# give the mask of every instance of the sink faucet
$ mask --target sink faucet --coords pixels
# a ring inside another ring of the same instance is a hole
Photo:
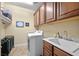
[[[68,32],[66,31],[62,32],[64,33],[63,38],[63,39],[68,40]]]
[[[55,37],[62,38],[59,32],[57,32]]]
[[[68,32],[66,31],[64,31],[64,37],[63,38],[70,41],[74,41],[70,38],[68,38]]]
[[[65,39],[69,38],[68,37],[68,32],[66,31],[64,31]]]

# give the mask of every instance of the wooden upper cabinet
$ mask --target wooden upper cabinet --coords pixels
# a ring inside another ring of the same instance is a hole
[[[38,15],[34,14],[34,26],[38,25],[37,24],[37,16]]]
[[[61,3],[57,3],[57,19],[61,19],[68,18],[74,16],[79,15],[79,3],[77,2],[59,2]]]
[[[42,4],[39,9],[35,12],[34,17],[35,22],[34,20],[35,26],[39,26],[38,25],[50,22],[57,20],[61,19],[59,20],[63,19],[75,16],[79,15],[79,2],[46,2]]]
[[[45,22],[45,2],[42,6],[41,4],[40,11],[40,24],[44,24]]]
[[[39,24],[40,16],[39,11],[38,9],[37,14],[37,27]]]
[[[39,25],[40,15],[39,17],[40,13],[39,15],[39,9],[34,15],[34,26],[38,26]]]
[[[54,21],[55,19],[55,2],[47,2],[46,5],[46,22]]]
[[[0,3],[0,11],[1,9],[1,1]]]

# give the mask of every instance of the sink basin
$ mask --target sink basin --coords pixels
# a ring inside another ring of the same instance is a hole
[[[60,45],[59,40],[57,39],[49,39],[49,41],[50,41],[59,45]]]
[[[59,38],[56,38],[52,37],[54,38],[50,37],[45,39],[47,39],[47,41],[61,49],[73,55],[78,55],[79,57],[79,44],[75,42],[63,39]]]
[[[79,56],[79,47],[72,52],[77,56]]]
[[[76,52],[79,51],[79,47],[72,52],[74,53]]]
[[[53,39],[48,39],[49,41],[60,46],[64,49],[66,50],[74,53],[79,50],[79,44],[77,44],[71,41],[64,40],[64,39],[52,38]]]

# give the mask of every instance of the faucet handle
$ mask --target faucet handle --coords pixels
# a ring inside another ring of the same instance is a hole
[[[58,31],[56,34],[56,37],[61,38],[62,38],[62,37]]]

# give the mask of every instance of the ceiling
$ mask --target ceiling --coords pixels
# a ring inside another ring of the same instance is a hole
[[[29,9],[35,11],[38,7],[39,9],[39,6],[43,3],[41,2],[33,2],[33,5],[31,4],[26,3],[22,2],[7,2],[7,3],[18,6]]]

